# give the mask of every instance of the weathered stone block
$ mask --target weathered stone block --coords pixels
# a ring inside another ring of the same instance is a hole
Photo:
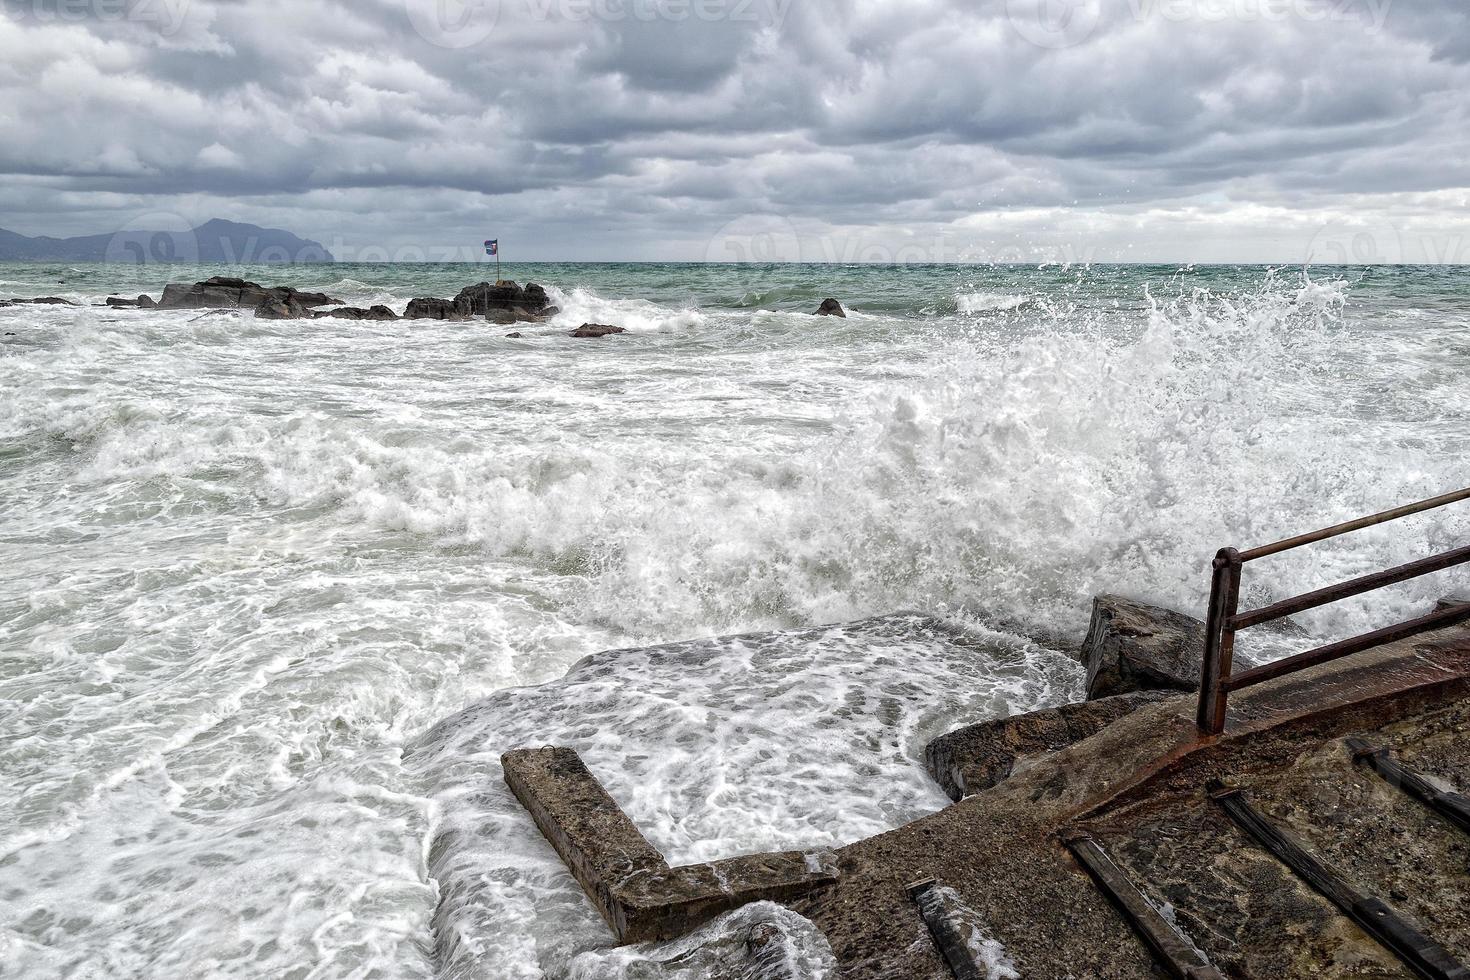
[[[830,863],[818,863],[802,852],[751,855],[708,864],[671,869],[587,769],[573,749],[551,747],[509,752],[502,759],[506,782],[569,868],[618,939],[625,944],[676,938],[722,913],[756,901],[786,901],[836,881],[836,871]]]
[[[1198,691],[1202,671],[1205,623],[1184,614],[1111,595],[1102,595],[1095,598],[1091,625],[1081,651],[1082,662],[1087,669],[1087,697],[1091,700],[1146,690]]]
[[[1086,739],[1142,705],[1171,696],[1169,692],[1138,692],[997,719],[955,730],[928,743],[924,759],[929,772],[950,797],[956,801],[1005,781],[1026,758],[1057,751]]]

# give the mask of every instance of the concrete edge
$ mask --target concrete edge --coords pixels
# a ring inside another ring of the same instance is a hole
[[[670,868],[570,747],[513,750],[501,758],[506,783],[566,865],[621,944],[678,938],[717,915],[756,901],[785,902],[836,882],[835,862],[797,851],[748,855],[705,864]]]

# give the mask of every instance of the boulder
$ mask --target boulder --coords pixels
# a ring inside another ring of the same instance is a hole
[[[468,314],[461,312],[456,306],[455,302],[450,300],[431,298],[413,299],[409,304],[404,315],[404,319],[429,319],[453,321],[460,321],[468,319]]]
[[[383,321],[390,321],[400,319],[390,308],[382,305],[375,305],[367,309],[352,307],[346,307],[318,313],[317,317],[327,317],[354,320]]]
[[[522,309],[492,309],[486,314],[486,318],[489,322],[499,325],[510,325],[518,323],[535,323],[546,322],[561,312],[559,308],[554,306],[550,306],[539,313],[531,313]]]
[[[822,303],[814,315],[821,316],[832,316],[842,318],[846,318],[846,313],[841,303],[837,300],[833,298],[827,298]]]
[[[523,335],[518,332],[506,334],[506,339],[523,339]]]
[[[105,305],[110,308],[136,308],[140,305],[138,299],[132,299],[117,297],[107,297],[105,301]]]
[[[484,282],[462,289],[455,298],[454,304],[458,310],[467,316],[487,316],[495,312],[521,314],[533,316],[544,315],[550,306],[549,298],[543,286],[532,283],[523,288],[513,281],[503,280],[493,284]]]
[[[141,309],[154,309],[158,308],[157,302],[147,295],[140,295],[137,299],[137,306]]]
[[[576,338],[601,338],[606,336],[626,333],[625,329],[620,327],[601,324],[584,323],[569,336]]]
[[[1146,690],[1198,691],[1202,671],[1205,623],[1184,614],[1111,595],[1102,595],[1095,598],[1091,625],[1081,651],[1081,659],[1087,670],[1087,698],[1091,700]]]
[[[299,291],[291,287],[266,287],[241,279],[229,277],[213,277],[207,280],[189,285],[172,283],[167,285],[157,307],[167,309],[209,308],[214,309],[257,308],[269,298],[289,304],[294,302],[306,308],[330,305],[341,305],[342,301],[321,293]]]
[[[11,305],[56,305],[73,306],[77,305],[68,300],[57,297],[39,297],[37,298],[13,298],[10,302]]]
[[[258,319],[277,320],[310,318],[314,315],[311,310],[293,298],[289,297],[284,298],[269,296],[261,301],[255,308],[255,315]]]
[[[1092,736],[1121,717],[1146,704],[1172,696],[1172,692],[1142,691],[1093,701],[1077,703],[979,723],[943,735],[929,743],[925,750],[925,766],[944,791],[956,801],[1002,782],[1036,756],[1058,751]]]

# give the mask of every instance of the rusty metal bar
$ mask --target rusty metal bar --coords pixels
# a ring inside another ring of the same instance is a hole
[[[1310,852],[1291,834],[1274,824],[1251,805],[1243,792],[1235,788],[1219,788],[1211,795],[1241,828],[1315,890],[1332,902],[1340,911],[1422,977],[1432,980],[1468,980],[1470,971],[1434,940],[1380,899],[1362,892]]]
[[[1367,765],[1390,783],[1421,802],[1466,833],[1470,835],[1470,798],[1456,792],[1442,790],[1417,773],[1404,767],[1391,757],[1391,753],[1386,747],[1374,746],[1362,739],[1354,737],[1348,739],[1346,743],[1356,762]]]
[[[1368,575],[1233,616],[1226,625],[1233,630],[1243,630],[1297,613],[1462,564],[1470,563],[1470,545],[1453,551],[1423,559],[1385,571]]]
[[[1317,648],[1302,654],[1267,664],[1225,679],[1222,686],[1229,693],[1378,646],[1470,620],[1470,605],[1450,607],[1420,618]]]
[[[1404,506],[1307,534],[1287,539],[1241,553],[1240,560],[1244,563],[1369,527],[1378,525],[1461,501],[1470,499],[1470,487],[1413,504]]]
[[[1066,845],[1104,893],[1108,896],[1161,964],[1178,980],[1224,980],[1223,975],[1211,965],[1207,958],[1137,887],[1123,870],[1117,867],[1100,843],[1088,833],[1080,832],[1065,836]]]
[[[1213,735],[1219,735],[1224,729],[1228,694],[1225,684],[1233,668],[1234,632],[1229,625],[1238,607],[1242,566],[1236,549],[1227,548],[1220,551],[1214,561],[1210,604],[1207,616],[1205,644],[1197,725],[1200,730]]]
[[[1393,641],[1470,620],[1470,606],[1452,607],[1415,620],[1328,645],[1232,677],[1235,632],[1454,566],[1470,563],[1470,546],[1334,585],[1242,613],[1238,611],[1242,566],[1247,562],[1470,498],[1468,488],[1243,552],[1228,547],[1219,552],[1213,564],[1211,595],[1207,615],[1197,726],[1205,735],[1220,735],[1225,729],[1229,693]]]

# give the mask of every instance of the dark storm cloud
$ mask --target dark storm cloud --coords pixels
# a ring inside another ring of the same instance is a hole
[[[1275,242],[1285,212],[1309,230],[1353,209],[1382,211],[1385,220],[1459,222],[1470,177],[1470,15],[1463,0],[695,0],[0,0],[0,225],[31,233],[83,233],[123,226],[152,211],[280,224],[324,241],[391,246],[496,231],[542,256],[701,257],[723,227],[764,216],[799,235],[1046,235],[1076,220],[1090,234],[1115,240],[1159,208],[1192,225],[1178,234],[1186,250],[1206,226],[1261,222]]]

